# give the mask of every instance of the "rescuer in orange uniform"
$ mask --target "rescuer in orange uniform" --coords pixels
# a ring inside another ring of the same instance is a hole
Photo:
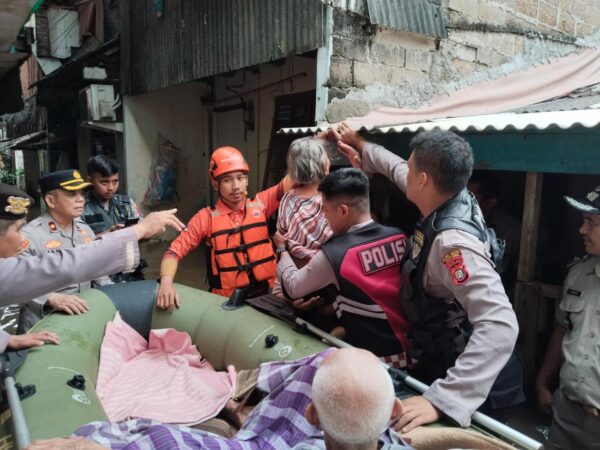
[[[207,247],[207,257],[210,261],[207,270],[211,293],[229,297],[236,288],[249,288],[253,295],[265,294],[272,285],[275,279],[277,262],[267,227],[267,219],[277,210],[281,198],[286,191],[290,189],[292,183],[287,175],[278,185],[258,193],[254,198],[247,198],[247,191],[249,167],[241,153],[233,147],[220,147],[213,152],[210,162],[209,173],[211,184],[219,196],[215,208],[205,207],[193,216],[187,227],[171,244],[162,259],[160,285],[157,300],[157,306],[162,309],[172,309],[174,305],[179,308],[179,297],[173,285],[173,281],[177,270],[178,262],[192,250],[204,243]]]

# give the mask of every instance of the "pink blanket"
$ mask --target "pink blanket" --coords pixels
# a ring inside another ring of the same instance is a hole
[[[171,329],[152,330],[149,337],[149,343],[124,321],[117,312],[112,322],[108,322],[101,350],[100,364],[96,389],[109,420],[114,422],[134,418],[147,418],[166,423],[193,425],[212,418],[218,414],[233,393],[236,381],[236,373],[233,366],[229,366],[227,372],[216,372],[208,362],[203,360],[188,334]]]

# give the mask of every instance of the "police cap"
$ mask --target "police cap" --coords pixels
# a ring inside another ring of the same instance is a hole
[[[68,169],[70,170],[64,170],[52,172],[42,176],[39,180],[39,184],[42,195],[44,195],[48,192],[55,189],[61,189],[67,191],[73,191],[85,189],[89,189],[93,187],[92,183],[87,182],[82,178],[80,173],[76,170]]]
[[[15,186],[2,183],[0,183],[0,219],[9,220],[17,220],[25,218],[28,212],[28,208],[34,204],[34,200],[24,192]]]
[[[582,198],[577,198],[566,196],[564,197],[567,203],[574,208],[580,211],[593,214],[600,214],[600,186],[597,186],[595,189],[587,194]]]

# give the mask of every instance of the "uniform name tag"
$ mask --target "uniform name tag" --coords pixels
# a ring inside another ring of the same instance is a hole
[[[567,294],[572,295],[579,297],[583,296],[582,295],[582,292],[577,290],[571,289],[567,289]]]
[[[404,255],[404,239],[401,238],[396,240],[384,243],[380,245],[360,251],[359,255],[364,274],[367,275],[392,266],[399,265]]]

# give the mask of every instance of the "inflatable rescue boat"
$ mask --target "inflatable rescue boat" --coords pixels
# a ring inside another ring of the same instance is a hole
[[[321,351],[337,343],[332,338],[329,345],[313,334],[306,332],[306,327],[298,327],[248,306],[225,308],[227,299],[207,292],[176,284],[182,305],[172,312],[162,311],[154,307],[158,284],[154,281],[140,281],[88,290],[80,295],[90,304],[90,311],[86,314],[73,316],[57,313],[48,315],[33,328],[54,331],[61,339],[60,345],[47,345],[29,350],[23,361],[15,371],[14,379],[21,387],[21,404],[26,425],[31,440],[69,435],[78,428],[90,422],[108,420],[95,391],[101,346],[107,322],[113,319],[117,310],[123,319],[147,340],[150,329],[171,328],[188,333],[202,354],[217,371],[225,370],[228,365],[234,365],[237,370],[257,368],[261,363],[276,360],[293,360]],[[515,448],[538,449],[540,444],[513,430],[489,419],[476,428],[493,434],[506,442],[515,443]],[[7,410],[0,417],[0,448],[13,448],[13,430],[19,428]]]

